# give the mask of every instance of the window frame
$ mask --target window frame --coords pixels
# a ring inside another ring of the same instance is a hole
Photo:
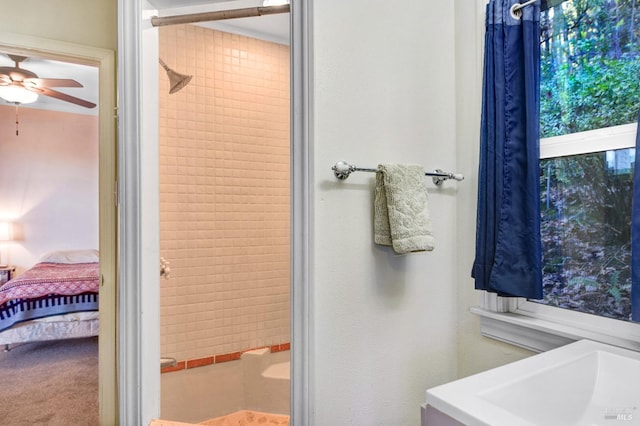
[[[589,339],[629,349],[640,351],[640,323],[629,322],[542,304],[531,302],[524,298],[504,298],[491,293],[484,292],[480,306],[471,308],[471,312],[480,315],[481,333],[485,336],[526,348],[536,352],[546,351],[580,339]],[[635,123],[540,139],[540,159],[551,158],[635,147],[636,123]]]

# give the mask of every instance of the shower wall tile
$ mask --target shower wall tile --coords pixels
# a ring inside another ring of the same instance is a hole
[[[170,264],[170,278],[161,280],[161,354],[183,360],[202,359],[219,354],[239,353],[250,348],[287,345],[290,340],[289,307],[290,236],[289,129],[289,50],[286,46],[190,25],[160,27],[160,56],[169,67],[179,73],[194,75],[189,84],[179,92],[169,95],[169,81],[164,71],[160,73],[159,119],[160,123],[160,238],[161,254]]]

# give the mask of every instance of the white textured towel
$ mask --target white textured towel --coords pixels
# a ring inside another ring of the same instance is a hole
[[[432,234],[424,170],[422,166],[412,165],[383,164],[378,166],[378,170],[376,174],[376,184],[374,200],[374,240],[376,244],[391,246],[397,254],[404,254],[419,251],[430,251],[434,249],[434,239]]]

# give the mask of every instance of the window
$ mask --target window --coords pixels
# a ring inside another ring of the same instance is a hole
[[[505,299],[489,294],[485,295],[484,309],[471,309],[482,316],[483,334],[536,350],[545,350],[579,338],[590,338],[636,349],[640,346],[640,325],[629,322],[631,313],[630,240],[632,171],[635,160],[636,119],[640,106],[640,2],[632,0],[545,0],[541,20],[541,193],[544,299],[537,301],[522,299]],[[545,337],[547,332],[557,337]]]
[[[541,229],[542,237],[544,298],[540,303],[621,320],[631,320],[631,222],[632,168],[635,158],[635,148],[623,148],[541,159]]]
[[[551,145],[565,141],[560,135],[579,135],[586,131],[636,122],[640,101],[640,32],[635,26],[636,2],[620,0],[567,0],[545,10],[541,15],[541,193],[544,298],[540,303],[621,320],[631,320],[631,276],[630,265],[632,169],[635,161],[635,138],[631,137],[623,147],[610,147],[610,133],[597,134],[589,147],[576,143],[571,152],[564,150],[551,155],[547,152]]]

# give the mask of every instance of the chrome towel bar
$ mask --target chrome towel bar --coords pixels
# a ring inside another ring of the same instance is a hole
[[[369,168],[361,168],[343,161],[339,161],[331,168],[334,172],[334,174],[337,179],[343,180],[347,179],[352,172],[377,172],[377,169]],[[426,172],[424,176],[432,176],[433,184],[439,185],[446,180],[451,179],[458,181],[462,181],[464,178],[463,174],[445,172],[437,168],[434,172]]]

